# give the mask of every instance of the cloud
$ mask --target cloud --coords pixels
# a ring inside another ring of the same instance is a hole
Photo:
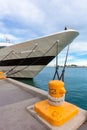
[[[4,22],[2,21],[0,21],[0,32],[4,32],[3,33],[8,31],[8,30],[5,26]]]
[[[14,0],[16,1],[8,0],[0,0],[0,6],[1,4],[0,11],[0,32],[4,34],[11,34],[18,38],[19,37],[20,42],[33,38],[35,38],[40,33],[36,33],[40,31],[37,31],[39,27],[43,22],[44,16],[44,12],[41,10],[33,3],[29,0],[23,0],[21,3],[21,0]]]
[[[14,42],[18,41],[18,38],[11,34],[6,34],[0,33],[0,46],[3,45],[5,43],[9,43],[8,44],[10,43],[10,45],[16,43]],[[2,43],[3,43],[3,44],[2,44]]]
[[[31,0],[33,1],[27,0],[22,0],[22,3],[21,0],[14,0],[16,1],[8,0],[0,0],[0,6],[1,4],[0,13],[0,18],[1,20],[5,20],[4,23],[5,25],[6,23],[6,21],[11,22],[11,25],[12,23],[14,27],[15,25],[15,23],[17,28],[19,27],[24,29],[28,28],[35,29],[36,32],[40,32],[42,36],[42,34],[47,34],[55,32],[63,29],[65,25],[67,25],[73,27],[77,29],[79,29],[79,27],[82,27],[83,29],[83,25],[82,23],[86,24],[87,22],[87,18],[83,16],[86,16],[86,11],[83,10],[86,9],[86,0],[82,0],[85,2],[81,2],[81,3],[77,0],[74,2],[70,0],[62,1],[64,0],[51,0],[49,3],[49,0],[39,1],[41,0],[35,0],[37,1]],[[78,5],[79,3],[79,7]]]
[[[37,0],[14,0],[16,1],[8,0],[0,0],[0,32],[1,34],[5,34],[8,36],[12,36],[15,41],[18,42],[22,42],[31,39],[43,36],[49,34],[57,32],[64,29],[65,26],[68,26],[79,31],[80,34],[75,41],[71,44],[69,56],[69,60],[71,63],[70,59],[72,59],[72,61],[75,61],[79,59],[79,57],[83,57],[86,59],[87,52],[86,54],[87,47],[87,43],[86,45],[87,39],[86,37],[87,33],[87,9],[86,4],[87,6],[87,0],[83,0],[82,2],[79,2],[79,0],[71,1],[73,0],[65,0],[67,1],[61,0],[43,0],[45,1]],[[61,54],[61,59],[63,59],[63,54]]]
[[[70,54],[74,54],[75,53],[80,56],[81,55],[87,54],[87,42],[72,42],[74,43],[70,45]]]
[[[33,3],[29,0],[21,0],[23,1],[19,0],[14,0],[16,1],[8,0],[0,0],[0,6],[1,4],[0,12],[1,12],[0,14],[0,18],[3,19],[6,17],[6,18],[10,19],[17,18],[14,20],[18,21],[17,20],[21,23],[21,22],[25,24],[32,23],[32,22],[38,24],[36,23],[40,24],[43,20],[44,13],[40,10],[38,9],[40,8],[36,8],[38,7],[33,4],[35,3]]]
[[[83,65],[87,65],[87,59],[86,61],[87,57],[87,42],[73,42],[70,46],[67,60],[67,64],[72,64]],[[62,64],[64,63],[65,58],[67,50],[67,46],[59,55],[59,63]]]

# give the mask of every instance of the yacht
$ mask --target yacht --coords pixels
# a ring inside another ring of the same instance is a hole
[[[61,51],[77,37],[79,33],[75,30],[71,29],[66,29],[66,27],[63,31],[59,32],[46,36],[36,39],[35,39],[21,43],[8,46],[1,47],[0,52],[0,71],[3,71],[4,73],[7,77],[18,78],[32,78],[36,76],[42,69],[58,55]]]

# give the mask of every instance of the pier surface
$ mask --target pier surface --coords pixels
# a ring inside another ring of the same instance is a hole
[[[0,130],[63,130],[63,128],[64,127],[57,128],[59,127],[52,127],[51,129],[51,126],[46,124],[42,122],[37,119],[39,117],[35,116],[32,116],[32,114],[28,112],[26,108],[29,106],[33,106],[35,102],[45,99],[47,99],[47,93],[44,91],[25,84],[12,79],[6,78],[8,79],[2,80],[0,80]],[[83,110],[81,110],[82,115],[79,116],[83,116],[79,118],[84,118],[81,127],[78,128],[78,130],[87,130],[87,123],[83,124],[83,122],[85,122],[87,114],[87,112]],[[64,126],[65,129],[64,130],[67,130],[68,126],[66,123],[67,126]],[[72,126],[75,124],[70,124],[72,128]],[[69,128],[68,130],[73,130]],[[76,122],[72,122],[75,123],[76,125]]]

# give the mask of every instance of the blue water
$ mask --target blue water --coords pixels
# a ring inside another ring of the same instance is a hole
[[[66,68],[65,75],[65,88],[67,92],[66,95],[65,100],[74,104],[78,106],[79,107],[83,108],[83,109],[87,110],[87,68]],[[42,89],[46,91],[48,90],[48,82],[53,79],[54,71],[55,73],[55,68],[51,67],[45,67],[45,69],[44,69],[32,80],[26,79],[22,79],[22,82],[32,85],[38,88]],[[63,68],[60,68],[59,72],[61,73],[61,69]]]

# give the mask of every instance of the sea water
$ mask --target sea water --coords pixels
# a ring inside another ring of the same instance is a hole
[[[87,110],[87,68],[78,67],[74,68],[76,67],[73,68],[69,67],[67,69],[66,67],[64,79],[66,92],[65,100],[78,106],[79,107],[83,108],[83,109]],[[22,79],[21,81],[27,84],[33,85],[35,87],[42,89],[46,91],[48,90],[48,82],[53,79],[54,74],[55,72],[55,68],[53,67],[46,67],[32,80],[26,79]],[[59,69],[59,74],[61,74],[62,68]],[[56,78],[57,80],[57,77]]]

